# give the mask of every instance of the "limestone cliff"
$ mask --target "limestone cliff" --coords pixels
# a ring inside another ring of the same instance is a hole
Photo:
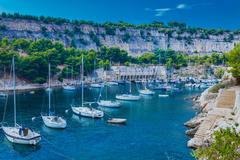
[[[65,23],[61,24],[51,23],[45,23],[41,21],[33,20],[10,18],[6,18],[0,17],[0,38],[7,36],[10,38],[29,38],[33,39],[44,38],[48,38],[54,40],[63,42],[67,46],[71,45],[81,49],[92,49],[96,50],[102,45],[110,47],[118,47],[127,51],[134,56],[140,55],[146,52],[151,52],[157,49],[168,49],[168,48],[190,54],[194,53],[203,54],[208,54],[214,52],[218,52],[222,53],[228,51],[233,48],[236,43],[240,42],[240,35],[232,32],[224,32],[218,35],[204,35],[200,32],[191,33],[182,31],[179,29],[154,27],[138,28],[130,27],[124,28],[118,27],[108,29],[100,25],[99,26],[88,24],[81,24],[77,25],[72,23]]]

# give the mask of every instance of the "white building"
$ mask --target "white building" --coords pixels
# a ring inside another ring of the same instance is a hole
[[[166,77],[166,69],[164,66],[158,65],[145,65],[147,66],[139,65],[132,65],[130,66],[112,66],[110,71],[105,71],[102,69],[98,69],[97,72],[98,78],[105,80],[146,80],[161,79],[165,79]]]

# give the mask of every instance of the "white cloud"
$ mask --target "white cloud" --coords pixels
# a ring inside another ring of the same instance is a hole
[[[184,9],[188,7],[186,4],[178,4],[176,7],[176,9]]]
[[[165,15],[170,11],[174,11],[187,9],[191,9],[195,7],[207,5],[209,5],[209,3],[199,3],[190,5],[182,3],[180,5],[179,3],[176,7],[172,8],[158,8],[156,9],[146,8],[143,10],[148,11],[154,12],[155,16],[159,16],[158,17]]]
[[[171,8],[158,8],[160,9],[155,9],[156,12],[166,12],[171,10]]]
[[[153,10],[156,12],[155,15],[156,16],[162,16],[167,12],[173,10],[170,8],[160,8]]]

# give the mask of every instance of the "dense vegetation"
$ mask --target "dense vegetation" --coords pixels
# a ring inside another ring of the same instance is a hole
[[[75,76],[79,76],[79,68],[81,64],[81,56],[84,56],[85,64],[85,74],[91,74],[94,68],[94,67],[99,68],[109,69],[111,64],[129,65],[130,64],[159,64],[165,65],[169,68],[178,68],[186,66],[191,63],[192,64],[213,64],[217,65],[221,64],[224,60],[224,56],[219,54],[215,53],[210,56],[207,55],[203,56],[192,56],[180,53],[175,51],[169,50],[164,51],[162,50],[157,50],[153,53],[146,53],[141,56],[137,57],[133,57],[129,56],[127,52],[118,48],[114,48],[100,47],[99,51],[89,50],[89,51],[72,48],[65,48],[62,43],[58,42],[53,42],[47,39],[32,40],[23,38],[10,40],[6,37],[0,41],[0,68],[4,68],[8,70],[10,65],[12,56],[15,55],[16,57],[17,70],[18,76],[37,83],[44,83],[47,77],[46,77],[48,70],[48,63],[51,63],[53,75],[58,75],[59,80],[65,77],[69,78],[71,75]]]
[[[217,131],[213,134],[214,141],[209,145],[211,146],[204,146],[197,149],[194,153],[195,158],[201,159],[212,160],[236,160],[240,158],[240,154],[239,150],[240,144],[240,134],[235,131],[237,130],[228,128],[226,129],[221,129]]]
[[[233,77],[235,77],[237,80],[238,84],[240,84],[240,44],[239,44],[237,45],[236,45],[234,49],[233,48],[230,52],[229,51],[226,55],[228,61],[228,65],[231,67],[230,72],[232,73]]]

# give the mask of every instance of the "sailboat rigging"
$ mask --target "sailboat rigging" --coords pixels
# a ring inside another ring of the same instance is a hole
[[[54,115],[55,114],[51,112],[51,92],[52,94],[51,89],[51,66],[49,62],[48,69],[49,71],[48,76],[48,89],[49,87],[48,96],[48,113],[47,115],[43,115],[43,113],[41,116],[45,125],[48,127],[53,128],[62,128],[60,129],[66,128],[67,125],[66,120],[65,121],[62,117]]]
[[[18,124],[17,123],[17,115],[16,96],[16,86],[15,67],[15,60],[13,56],[12,63],[13,83],[12,81],[13,89],[13,98],[14,116],[14,125],[12,126],[7,126],[6,123],[3,123],[2,126],[3,131],[6,137],[10,142],[19,144],[23,144],[34,145],[38,144],[41,139],[41,138],[40,134],[34,131],[30,128],[24,127]]]

